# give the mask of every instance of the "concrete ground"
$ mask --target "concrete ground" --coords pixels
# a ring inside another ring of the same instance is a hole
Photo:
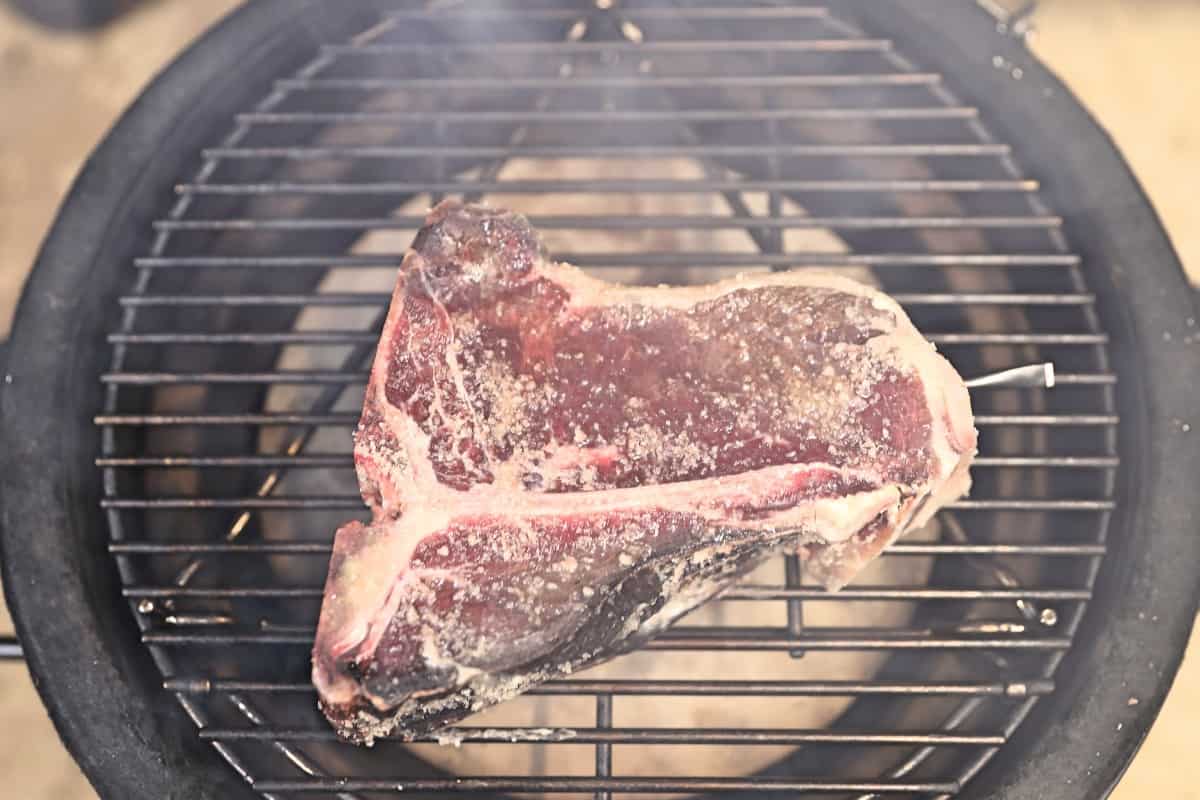
[[[153,0],[98,35],[55,35],[27,24],[0,8],[0,334],[6,330],[21,284],[60,199],[88,152],[138,91],[182,47],[236,4],[234,0]],[[1193,279],[1200,282],[1200,208],[1193,199],[1200,177],[1200,52],[1200,5],[1191,0],[1044,0],[1037,16],[1036,49],[1106,125],[1140,177],[1159,210]],[[58,741],[22,665],[0,664],[0,794],[36,800],[87,798],[95,796]],[[1182,670],[1161,717],[1114,796],[1118,800],[1152,797],[1200,800],[1193,734],[1200,720],[1200,637],[1194,637]],[[0,625],[12,630],[5,617]]]

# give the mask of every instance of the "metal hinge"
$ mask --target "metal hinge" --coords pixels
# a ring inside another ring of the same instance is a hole
[[[19,640],[14,636],[5,636],[0,638],[0,660],[19,660],[23,659],[23,652]]]
[[[977,4],[995,18],[998,32],[1012,36],[1023,41],[1027,39],[1034,29],[1032,17],[1038,6],[1038,0],[1026,0],[1013,8],[996,0],[976,0]]]

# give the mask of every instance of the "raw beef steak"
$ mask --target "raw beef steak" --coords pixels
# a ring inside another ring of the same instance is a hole
[[[370,377],[354,450],[360,485],[374,520],[346,524],[336,536],[313,655],[313,676],[323,710],[342,736],[360,743],[394,731],[410,735],[429,731],[547,680],[636,647],[780,548],[799,551],[810,577],[837,589],[894,539],[967,490],[976,437],[965,384],[889,297],[853,281],[809,272],[748,276],[697,288],[647,288],[612,285],[546,259],[538,236],[520,215],[446,201],[433,210],[405,258]]]

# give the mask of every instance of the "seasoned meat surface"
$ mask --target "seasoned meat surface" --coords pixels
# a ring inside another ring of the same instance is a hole
[[[519,214],[447,201],[433,210],[404,260],[371,375],[354,449],[360,485],[374,519],[344,526],[336,536],[314,652],[314,679],[325,713],[344,737],[364,743],[384,734],[426,732],[544,681],[636,647],[781,548],[799,552],[811,577],[837,589],[897,537],[967,490],[976,434],[964,383],[889,297],[848,279],[804,271],[738,278],[706,286],[645,288],[609,284],[547,259],[537,234]]]

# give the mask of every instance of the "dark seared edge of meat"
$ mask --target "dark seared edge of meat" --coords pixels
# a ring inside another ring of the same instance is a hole
[[[525,688],[602,663],[641,647],[703,601],[691,604],[679,614],[648,629],[643,626],[675,596],[709,584],[706,600],[720,593],[771,555],[795,546],[795,537],[766,542],[754,534],[733,530],[726,534],[733,539],[746,535],[746,541],[732,545],[731,551],[709,560],[685,572],[679,587],[667,594],[662,575],[700,550],[711,548],[711,543],[686,553],[653,559],[637,567],[622,580],[602,590],[585,626],[547,655],[509,670],[478,676],[452,689],[429,692],[389,712],[380,712],[359,696],[352,705],[331,705],[321,701],[320,706],[340,737],[356,744],[369,744],[378,738],[395,735],[408,741],[453,724],[497,702],[485,695],[496,687],[517,681]],[[628,635],[621,634],[635,619],[637,627]]]

